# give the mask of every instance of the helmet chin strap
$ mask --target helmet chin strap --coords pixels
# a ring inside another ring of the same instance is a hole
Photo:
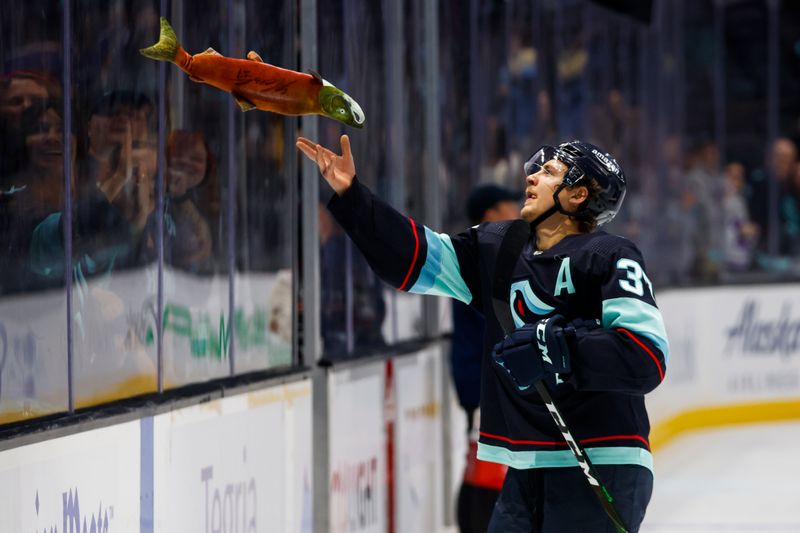
[[[565,210],[561,205],[558,199],[558,195],[562,189],[563,189],[568,185],[562,184],[554,191],[553,195],[554,205],[549,208],[530,223],[532,233],[537,226],[557,212],[561,213],[569,217],[580,219],[585,215],[582,211],[571,213]]]
[[[569,215],[561,206],[557,196],[566,185],[563,183],[557,187],[553,194],[554,204],[530,223],[532,232],[540,224],[557,212],[564,214]]]
[[[532,232],[538,225],[560,210],[554,205],[541,214],[535,219],[530,223]]]

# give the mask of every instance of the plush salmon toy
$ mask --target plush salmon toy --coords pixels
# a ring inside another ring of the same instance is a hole
[[[245,59],[236,59],[223,56],[211,48],[199,54],[191,55],[179,44],[175,32],[167,20],[163,16],[160,20],[160,39],[155,45],[139,50],[144,56],[157,60],[173,62],[194,81],[211,85],[231,93],[242,111],[257,109],[289,115],[320,114],[357,128],[363,127],[365,119],[362,109],[351,97],[325,80],[317,73],[306,74],[281,68],[265,63],[256,52],[250,51]]]

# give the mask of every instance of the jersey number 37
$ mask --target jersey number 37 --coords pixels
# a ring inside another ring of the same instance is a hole
[[[619,282],[621,288],[640,297],[644,296],[643,280],[647,284],[650,295],[654,300],[653,288],[651,282],[642,268],[639,263],[631,259],[623,258],[618,261],[616,265],[618,269],[625,271],[627,279],[620,279]]]

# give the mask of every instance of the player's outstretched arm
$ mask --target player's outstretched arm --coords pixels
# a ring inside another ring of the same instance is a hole
[[[480,289],[475,243],[469,231],[452,237],[432,231],[399,212],[378,198],[356,178],[356,170],[348,136],[341,135],[341,156],[307,138],[299,137],[296,143],[297,148],[318,166],[322,175],[336,194],[328,204],[328,208],[341,226],[360,250],[376,274],[396,289],[422,294],[433,294],[456,298],[468,304],[474,300]]]
[[[355,165],[351,150],[349,137],[343,134],[340,139],[342,155],[337,155],[332,151],[304,137],[299,137],[296,142],[296,147],[310,159],[317,164],[322,175],[328,183],[339,196],[343,195],[351,185],[356,173]]]

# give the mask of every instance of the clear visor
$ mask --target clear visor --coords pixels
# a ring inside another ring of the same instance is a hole
[[[558,152],[556,148],[548,145],[543,146],[524,163],[523,167],[526,177],[537,173],[543,170],[546,172],[550,173],[550,166],[545,167],[546,163],[553,160],[557,160],[563,165],[564,163],[559,160]]]

